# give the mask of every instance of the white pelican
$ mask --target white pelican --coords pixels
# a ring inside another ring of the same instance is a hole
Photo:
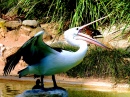
[[[85,56],[88,49],[87,43],[92,43],[105,48],[109,48],[104,45],[96,40],[92,38],[88,35],[81,33],[82,31],[86,26],[84,25],[82,25],[84,26],[71,28],[64,32],[64,36],[67,42],[74,46],[76,46],[80,48],[75,52],[68,51],[64,50],[60,50],[54,49],[49,46],[43,42],[42,37],[44,31],[41,31],[36,34],[26,42],[25,42],[19,50],[11,56],[7,57],[6,61],[7,61],[5,66],[3,70],[4,71],[4,75],[6,75],[10,74],[11,70],[13,70],[21,58],[22,56],[22,58],[28,65],[26,68],[18,72],[20,78],[29,74],[35,74],[41,76],[41,84],[44,89],[43,78],[43,76],[47,76],[52,75],[52,79],[53,81],[54,87],[58,87],[55,80],[55,76],[53,75],[63,72],[65,72],[74,67],[83,61],[83,59]]]

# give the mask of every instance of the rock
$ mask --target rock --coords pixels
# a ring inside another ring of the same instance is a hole
[[[21,26],[21,22],[17,21],[7,21],[5,24],[6,27],[8,28],[15,29]]]
[[[43,39],[45,42],[48,41],[52,40],[52,36],[48,33],[45,31],[44,31],[43,38]],[[32,31],[29,36],[32,37],[33,36],[40,31],[44,30],[43,29],[40,27],[38,27]]]
[[[46,32],[43,34],[43,38],[44,42],[51,41],[53,38],[51,35]]]
[[[53,89],[55,88],[49,88],[46,90],[39,89],[27,90],[23,92],[23,93],[16,96],[17,97],[68,97],[68,93],[65,89],[61,88]]]
[[[130,43],[130,42],[127,41],[129,40],[120,40],[116,41],[112,41],[108,43],[114,48],[124,48],[124,49],[128,47],[129,47]]]
[[[38,27],[33,30],[32,31],[29,36],[32,37],[33,36],[38,32],[44,30],[40,27]]]
[[[35,27],[39,24],[38,23],[36,20],[24,20],[22,23],[22,25]]]
[[[45,24],[40,24],[41,28],[42,28],[51,35],[53,36],[51,37],[56,37],[54,36],[58,34],[58,30],[59,24],[57,23],[47,23]]]
[[[5,35],[7,32],[7,28],[5,27],[1,28],[0,29],[0,39],[5,37]]]
[[[6,47],[6,48],[3,54],[3,58],[4,56],[5,58],[15,53],[19,48],[20,47]]]
[[[7,32],[5,36],[6,36],[6,39],[10,39],[10,42],[12,40],[13,41],[17,41],[19,36],[18,32],[16,30],[12,30],[8,32]]]
[[[18,42],[20,47],[22,45],[26,42],[26,41],[30,39],[30,36],[24,35],[25,34],[20,34],[18,38],[17,44]]]
[[[19,30],[19,34],[23,34],[29,36],[29,35],[31,32],[32,30],[33,32],[33,28],[32,28],[28,26],[21,26]]]
[[[5,67],[5,58],[4,57],[0,57],[0,68],[2,69],[3,67],[4,65]],[[3,74],[3,72],[1,69],[2,73],[0,74]]]

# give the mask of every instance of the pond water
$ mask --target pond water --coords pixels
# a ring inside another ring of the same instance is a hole
[[[107,92],[109,91],[96,91],[92,89],[92,87],[83,86],[83,85],[68,84],[58,83],[58,85],[64,88],[68,91],[69,95],[69,97],[130,97],[130,93],[129,91],[125,92],[111,91]],[[15,97],[17,95],[22,93],[26,90],[30,90],[35,84],[35,82],[33,81],[24,81],[8,80],[1,80],[0,78],[0,97]],[[44,86],[48,87],[52,87],[52,83],[49,82],[44,84],[46,85]]]

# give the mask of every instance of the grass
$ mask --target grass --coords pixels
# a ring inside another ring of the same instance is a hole
[[[130,5],[129,0],[74,0],[76,1],[70,0],[32,0],[10,0],[4,1],[6,0],[1,0],[0,3],[0,12],[4,14],[5,14],[12,9],[16,8],[17,10],[17,14],[20,15],[24,14],[26,19],[36,19],[43,23],[45,23],[43,18],[47,17],[47,21],[45,22],[58,22],[59,26],[58,30],[61,35],[63,33],[62,32],[70,27],[72,27],[82,25],[93,21],[102,17],[110,15],[109,17],[101,21],[95,23],[90,27],[97,28],[100,24],[100,26],[105,25],[112,26],[115,24],[119,24],[125,23],[126,25],[123,31],[122,32],[122,36],[125,31],[124,31],[130,24],[130,9],[129,11]],[[68,75],[74,77],[78,76],[83,77],[89,76],[104,77],[111,76],[117,78],[127,79],[130,80],[130,63],[126,60],[123,58],[128,58],[130,57],[130,53],[129,53],[124,50],[120,49],[106,50],[99,48],[96,47],[89,50],[84,60],[81,64],[67,72]],[[62,44],[62,48],[76,51],[77,48],[65,45],[64,47]]]
[[[126,81],[128,84],[130,80],[130,61],[127,60],[127,58],[130,58],[130,53],[123,49],[115,49],[109,50],[103,49],[99,47],[89,47],[89,49],[82,63],[71,69],[72,70],[67,71],[67,75],[73,77],[99,77],[103,78],[112,77],[117,80],[114,81],[118,81],[120,82],[122,80]],[[51,46],[56,47],[60,47],[67,50],[76,51],[78,48],[71,46],[67,44],[57,43],[59,44],[54,44]]]
[[[130,95],[130,93],[123,93],[111,92],[107,92],[93,91],[88,91],[90,90],[84,91],[86,90],[82,91],[69,90],[68,93],[69,91],[69,97],[129,97]]]
[[[120,23],[119,24],[124,22],[128,25],[129,25],[130,17],[129,11],[130,5],[129,0],[93,0],[95,1],[89,0],[74,0],[76,1],[68,0],[32,0],[12,0],[4,1],[6,0],[1,0],[0,7],[2,13],[6,13],[12,9],[10,8],[16,7],[18,10],[18,15],[23,14],[25,14],[25,17],[28,19],[36,19],[41,20],[45,17],[49,17],[47,22],[53,21],[51,22],[57,22],[61,23],[59,25],[60,32],[62,32],[62,30],[65,30],[64,27],[66,24],[68,27],[72,27],[77,26],[91,22],[104,16],[111,15],[110,17],[103,20],[99,22],[94,23],[92,26],[92,27],[96,28],[100,25],[106,24],[112,25],[116,23]],[[68,23],[69,21],[69,25]]]
[[[130,58],[130,53],[125,50],[121,49],[106,50],[98,47],[95,48],[91,48],[88,52],[85,58],[84,59],[84,60],[81,64],[67,72],[68,75],[73,76],[88,77],[92,76],[99,77],[110,77],[110,76],[115,78],[118,79],[126,79],[126,77],[128,82],[130,79],[130,62],[124,59],[126,58]]]

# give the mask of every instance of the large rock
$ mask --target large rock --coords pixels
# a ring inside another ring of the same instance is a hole
[[[129,25],[127,28],[126,25],[127,24],[123,24],[119,25],[114,25],[110,27],[106,26],[105,28],[103,27],[100,28],[101,32],[104,32],[102,33],[104,38],[103,39],[104,44],[110,47],[111,48],[121,48],[125,49],[130,45],[129,38],[130,34],[129,33],[130,29]],[[125,30],[125,31],[122,30],[126,29]]]
[[[35,20],[24,20],[22,23],[22,25],[35,27],[38,26],[38,22]]]
[[[127,41],[129,40],[120,40],[116,41],[110,41],[109,44],[114,48],[124,48],[125,49],[130,46],[130,42]]]
[[[22,29],[26,31],[30,32],[34,29],[28,26],[21,26],[20,29]]]
[[[30,26],[21,26],[18,33],[21,34],[25,34],[23,35],[29,36],[29,35],[34,28],[28,27]]]
[[[48,88],[47,90],[38,89],[28,90],[24,91],[23,93],[16,96],[17,97],[68,97],[68,93],[65,89],[61,88],[57,89],[52,88]]]
[[[8,28],[15,29],[21,26],[22,23],[19,21],[7,21],[5,24],[6,27]]]

